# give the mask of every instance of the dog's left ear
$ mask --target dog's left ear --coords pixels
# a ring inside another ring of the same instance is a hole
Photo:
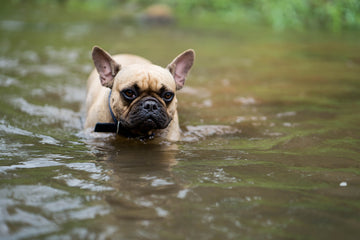
[[[100,79],[102,86],[109,87],[107,88],[112,88],[114,80],[114,78],[119,71],[121,66],[117,63],[116,63],[114,59],[112,59],[111,55],[101,48],[96,46],[94,46],[92,51],[92,55],[93,61],[98,73],[99,73]]]
[[[173,76],[176,84],[176,90],[179,90],[184,86],[186,77],[189,71],[193,64],[195,56],[195,54],[194,50],[190,49],[189,49],[177,56],[167,67],[167,68]]]

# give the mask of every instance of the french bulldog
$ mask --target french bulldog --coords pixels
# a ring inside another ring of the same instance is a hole
[[[88,79],[87,85],[86,106],[86,115],[85,128],[93,128],[95,132],[113,132],[127,138],[139,138],[143,139],[162,138],[171,141],[178,141],[180,138],[180,130],[178,118],[176,91],[180,90],[184,86],[187,75],[194,62],[195,52],[191,49],[187,50],[180,54],[165,68],[153,64],[148,60],[139,56],[127,54],[121,54],[112,56],[100,47],[94,46],[92,52],[92,57],[95,67]]]

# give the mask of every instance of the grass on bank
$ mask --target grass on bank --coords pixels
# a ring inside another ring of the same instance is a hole
[[[32,7],[43,9],[65,11],[73,15],[87,15],[91,18],[133,18],[147,7],[154,4],[165,4],[171,7],[178,23],[183,26],[191,26],[195,23],[201,26],[201,24],[205,25],[212,24],[225,26],[230,24],[232,26],[248,24],[267,25],[276,31],[293,30],[298,31],[315,30],[322,30],[336,32],[340,32],[346,30],[360,30],[360,0],[285,0],[212,0],[183,0],[179,1],[173,0],[159,0],[157,1],[145,0],[38,0],[29,1],[23,0],[11,0],[4,3],[1,12],[5,14],[10,9],[17,10],[22,8],[27,9]]]

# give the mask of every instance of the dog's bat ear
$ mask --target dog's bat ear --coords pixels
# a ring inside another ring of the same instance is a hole
[[[167,68],[173,76],[176,84],[176,90],[179,90],[184,86],[186,77],[189,71],[193,64],[195,56],[195,54],[194,50],[190,49],[189,49],[177,56],[167,67]]]
[[[115,61],[111,56],[111,55],[101,48],[96,46],[94,46],[92,51],[92,55],[93,61],[99,75],[101,84],[106,87],[112,88],[114,80],[114,78],[119,71],[121,66],[117,63]]]

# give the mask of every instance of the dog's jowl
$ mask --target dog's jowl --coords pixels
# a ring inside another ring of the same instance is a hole
[[[92,53],[95,68],[89,77],[87,86],[86,107],[86,117],[85,128],[91,128],[98,132],[113,132],[125,137],[153,138],[158,137],[173,141],[179,140],[180,136],[180,130],[178,120],[176,91],[181,89],[184,86],[186,77],[194,61],[194,51],[190,49],[180,54],[165,68],[153,64],[148,60],[138,56],[125,54],[116,55],[112,56],[104,50],[99,47],[94,47]]]

